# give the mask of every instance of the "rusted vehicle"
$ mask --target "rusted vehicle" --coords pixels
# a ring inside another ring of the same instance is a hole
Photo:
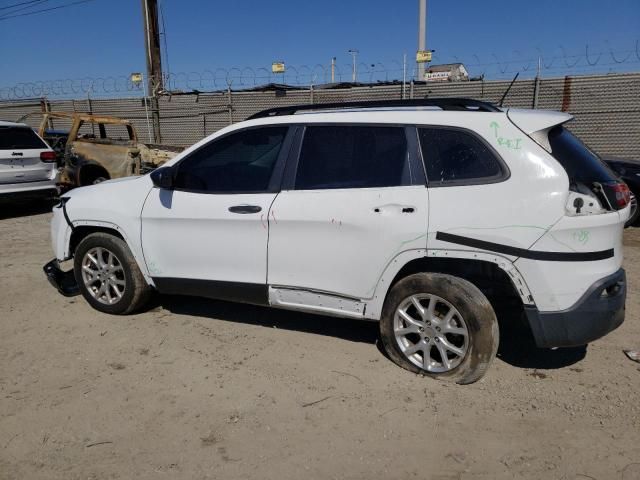
[[[116,117],[81,113],[41,113],[42,118],[38,131],[39,135],[49,142],[52,148],[57,152],[60,172],[58,183],[63,190],[75,187],[99,183],[105,180],[146,173],[162,165],[184,149],[182,147],[154,144],[146,144],[139,141],[135,128],[130,121]],[[67,127],[60,130],[60,126]]]

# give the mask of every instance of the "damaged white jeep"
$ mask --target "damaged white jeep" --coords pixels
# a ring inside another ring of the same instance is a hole
[[[209,136],[149,175],[111,181],[70,191],[53,210],[52,239],[56,258],[43,268],[50,281],[64,295],[82,294],[97,311],[124,315],[142,309],[153,292],[202,296],[356,319],[379,320],[381,337],[390,359],[410,371],[465,384],[481,379],[496,354],[499,341],[496,302],[516,301],[539,348],[583,345],[617,328],[624,320],[626,289],[622,258],[622,231],[629,212],[629,189],[564,126],[572,116],[558,112],[506,109],[470,99],[430,99],[420,100],[296,106],[268,110]],[[57,262],[73,258],[74,269],[63,273]]]

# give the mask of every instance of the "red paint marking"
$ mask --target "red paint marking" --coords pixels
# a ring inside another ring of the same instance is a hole
[[[264,229],[267,229],[267,227],[264,222],[264,214],[261,214],[260,218],[261,224]]]
[[[275,210],[272,210],[272,215],[273,219],[276,224],[278,223],[275,216]]]

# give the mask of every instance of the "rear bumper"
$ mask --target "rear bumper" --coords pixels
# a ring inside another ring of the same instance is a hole
[[[542,348],[575,346],[584,345],[605,335],[617,328],[623,323],[625,314],[626,286],[626,272],[621,268],[616,272],[594,283],[578,301],[568,309],[556,312],[541,312],[535,307],[525,306],[525,311],[537,346]]]
[[[44,181],[40,181],[19,183],[0,184],[0,195],[21,194],[33,194],[37,193],[57,195],[58,191],[55,181],[51,180]]]
[[[47,263],[43,268],[45,274],[49,282],[63,295],[69,297],[78,295],[80,292],[73,270],[65,271],[67,272],[61,270],[57,258]]]

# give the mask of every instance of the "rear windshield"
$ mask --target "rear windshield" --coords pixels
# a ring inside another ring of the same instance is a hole
[[[616,176],[600,158],[590,150],[575,136],[568,130],[561,126],[557,126],[550,130],[548,137],[554,158],[560,162],[569,176],[570,182],[574,183],[579,182],[591,188],[594,182],[605,183],[617,180]]]
[[[0,126],[0,150],[34,149],[45,149],[49,148],[35,133],[34,131],[27,127],[6,127]]]

